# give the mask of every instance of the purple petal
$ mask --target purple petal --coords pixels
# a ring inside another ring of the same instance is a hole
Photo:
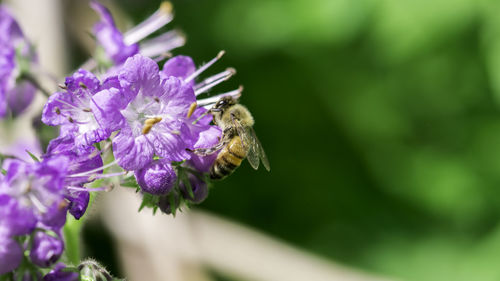
[[[138,54],[132,57],[127,59],[119,75],[119,79],[122,87],[130,91],[135,96],[139,94],[146,96],[160,97],[164,93],[163,90],[160,86],[160,82],[159,69],[157,63],[151,59]]]
[[[74,217],[76,219],[80,219],[86,211],[89,202],[90,196],[89,192],[87,191],[71,191],[69,195],[65,197],[69,200],[70,200],[69,211]]]
[[[47,102],[44,106],[42,114],[42,122],[50,126],[55,126],[64,124],[68,123],[68,116],[62,112],[70,107],[68,104],[73,104],[73,100],[71,97],[71,95],[66,92],[58,92],[53,94],[49,98]]]
[[[115,158],[120,166],[124,169],[129,171],[141,169],[147,164],[151,162],[154,154],[154,149],[150,142],[142,135],[136,138],[133,137],[132,133],[129,128],[123,128],[120,132],[113,140],[113,150]]]
[[[139,49],[138,44],[127,45],[124,41],[123,36],[119,30],[116,27],[112,17],[108,9],[96,1],[92,1],[90,4],[93,9],[100,15],[101,19],[94,27],[94,33],[100,46],[102,46],[106,53],[113,61],[117,65],[121,64],[128,58],[138,53]]]
[[[192,148],[194,149],[199,148],[207,148],[212,147],[218,143],[221,136],[221,130],[217,127],[211,126],[207,129],[203,130],[199,132],[198,137],[196,142]],[[188,163],[197,170],[201,172],[209,172],[210,168],[214,162],[218,154],[219,153],[214,153],[214,154],[202,157],[192,153],[191,158]]]
[[[188,139],[184,139],[183,136],[187,135],[188,129],[186,125],[177,121],[171,122],[161,122],[155,125],[155,126],[149,134],[145,135],[141,135],[141,137],[146,138],[149,144],[153,145],[155,154],[169,161],[181,161],[189,158],[190,156],[186,150],[189,146]]]
[[[130,99],[124,96],[124,91],[121,91],[115,88],[111,88],[98,92],[93,98],[94,103],[91,104],[91,109],[99,125],[111,132],[118,130],[124,126],[126,121],[123,116],[120,112],[120,110],[126,107]]]
[[[18,267],[23,257],[23,253],[22,249],[18,243],[14,240],[8,237],[0,236],[0,275],[5,274],[12,271]]]
[[[50,272],[43,277],[43,281],[78,281],[79,279],[79,275],[77,272],[69,271],[65,271],[66,267],[63,263],[58,263]]]
[[[72,76],[66,77],[65,84],[68,91],[72,92],[76,92],[82,89],[82,87],[88,90],[93,93],[99,90],[100,83],[96,76],[92,73],[88,71],[83,69],[79,69],[79,70],[72,74]]]
[[[26,207],[21,206],[18,201],[6,194],[2,194],[0,197],[0,227],[5,234],[11,236],[24,235],[29,233],[35,228],[36,224],[36,219],[33,211]]]
[[[160,73],[161,77],[164,79],[168,78],[168,76],[173,76],[179,78],[183,80],[193,73],[195,72],[196,68],[195,64],[191,58],[187,56],[183,56],[179,55],[169,59],[164,65],[162,70]]]
[[[36,89],[33,85],[27,82],[21,82],[7,92],[6,96],[7,100],[8,108],[10,109],[14,116],[21,114],[31,103],[35,95]]]
[[[196,97],[192,87],[183,83],[180,79],[172,76],[162,81],[165,94],[161,96],[161,99],[164,104],[164,109],[169,115],[174,116],[185,118],[190,107],[192,103],[196,101]]]

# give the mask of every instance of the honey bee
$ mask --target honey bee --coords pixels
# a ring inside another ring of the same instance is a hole
[[[225,96],[218,100],[216,104],[207,112],[213,116],[214,123],[222,129],[223,133],[219,143],[210,148],[199,148],[192,151],[199,155],[204,156],[212,154],[220,150],[215,161],[210,170],[210,177],[213,179],[222,179],[231,174],[240,164],[246,157],[253,169],[258,169],[261,160],[266,170],[270,170],[269,162],[260,142],[256,136],[253,128],[254,120],[248,109],[242,105],[238,103],[236,99],[230,96]]]

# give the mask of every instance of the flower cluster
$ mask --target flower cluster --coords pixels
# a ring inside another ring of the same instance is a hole
[[[0,264],[0,274],[11,271],[19,266],[23,260],[25,251],[29,251],[29,260],[34,264],[40,267],[48,267],[54,264],[62,254],[64,247],[61,229],[66,221],[66,216],[69,211],[77,220],[85,213],[89,200],[89,191],[83,186],[94,179],[81,175],[89,171],[98,170],[103,165],[100,155],[92,152],[90,147],[86,156],[77,153],[74,147],[74,140],[66,136],[52,140],[42,161],[33,163],[29,163],[15,159],[5,159],[2,168],[5,174],[0,177],[0,244],[0,260],[5,261]]]
[[[28,74],[32,64],[36,63],[37,59],[32,46],[24,36],[20,27],[8,11],[6,7],[0,5],[0,118],[5,116],[9,112],[15,116],[23,112],[30,104],[33,99],[36,89],[29,80]]]
[[[91,6],[101,18],[94,27],[97,49],[95,57],[66,78],[59,91],[50,95],[43,109],[41,120],[48,126],[59,126],[59,136],[51,141],[40,161],[33,155],[34,163],[8,157],[3,161],[0,180],[0,274],[11,274],[15,278],[54,280],[78,280],[86,271],[106,276],[95,262],[82,263],[79,267],[68,267],[59,261],[64,251],[63,229],[68,213],[78,220],[85,214],[92,191],[106,191],[117,185],[133,187],[144,196],[140,208],[149,207],[173,215],[183,205],[198,204],[208,196],[208,173],[218,153],[202,156],[192,153],[195,149],[212,147],[219,143],[222,136],[220,128],[213,124],[208,108],[223,96],[239,97],[242,88],[208,97],[204,94],[236,73],[232,67],[197,82],[200,75],[222,57],[224,52],[198,68],[190,57],[181,55],[172,57],[168,55],[171,50],[184,44],[184,38],[178,31],[169,31],[151,39],[146,38],[172,20],[171,3],[162,3],[158,11],[134,28],[123,34],[118,30],[109,11],[98,2],[92,1]],[[8,108],[14,117],[30,103],[37,85],[29,66],[37,62],[31,46],[22,34],[19,24],[0,6],[0,116],[4,116]],[[164,62],[163,67],[159,68],[159,62]]]

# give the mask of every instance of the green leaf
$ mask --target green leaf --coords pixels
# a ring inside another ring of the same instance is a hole
[[[120,183],[121,186],[125,187],[136,188],[140,188],[134,176],[130,176],[130,177],[123,179]]]
[[[184,184],[191,199],[194,199],[194,193],[193,193],[191,184],[188,177],[187,173],[180,169],[179,174],[178,176],[182,179],[181,180]]]
[[[7,172],[5,169],[1,168],[0,171],[4,176],[5,174],[6,176]]]
[[[168,194],[171,210],[172,215],[175,217],[176,213],[177,206],[176,205],[175,200],[175,196],[172,191],[169,195]]]
[[[37,157],[28,150],[25,150],[29,155],[35,162],[39,162],[41,161],[37,158],[39,157]]]

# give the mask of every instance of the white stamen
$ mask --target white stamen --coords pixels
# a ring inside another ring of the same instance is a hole
[[[71,107],[75,109],[80,111],[84,111],[84,109],[82,109],[76,106],[65,101],[59,99],[55,99],[55,100]]]
[[[124,40],[125,44],[130,45],[138,42],[162,27],[168,23],[173,19],[172,8],[172,4],[166,1],[161,3],[160,8],[152,15],[147,19],[132,29],[125,33]]]
[[[107,168],[116,164],[117,164],[117,160],[115,160],[111,162],[98,168],[84,172],[76,174],[71,175],[67,176],[73,178],[79,177],[82,177],[89,176],[95,173],[103,170]]]
[[[71,190],[80,191],[96,192],[99,191],[109,191],[110,189],[110,187],[108,186],[101,187],[89,188],[79,187],[71,186],[66,187]]]
[[[152,39],[148,40],[141,44],[140,49],[140,53],[145,56],[150,57],[155,57],[166,53],[176,48],[180,47],[184,45],[186,41],[185,37],[180,31],[173,30]]]
[[[207,78],[201,82],[196,84],[194,87],[195,90],[204,87],[204,86],[213,82],[219,79],[223,78],[227,76],[234,75],[236,72],[237,71],[233,68],[229,68],[224,71],[214,75]]]
[[[225,71],[215,75],[208,78],[197,86],[195,90],[195,95],[198,95],[203,93],[207,91],[217,85],[227,80],[231,77],[237,72],[234,68],[229,68]]]
[[[241,95],[242,90],[243,92],[243,86],[240,86],[238,89],[217,95],[209,98],[201,99],[197,101],[199,107],[200,106],[204,106],[202,107],[216,103],[221,98],[225,96],[233,96],[231,97],[238,99]]]
[[[95,179],[107,178],[117,176],[125,175],[128,172],[124,171],[121,171],[123,172],[119,172],[107,174],[96,174],[92,176],[93,181]]]
[[[35,195],[31,193],[28,193],[28,196],[31,201],[36,208],[42,213],[43,213],[47,212],[47,208],[43,205]]]
[[[225,51],[221,50],[217,55],[217,56],[204,65],[199,68],[192,74],[185,79],[184,80],[185,83],[189,82],[192,80],[208,68],[212,65],[218,60],[225,54]]]

